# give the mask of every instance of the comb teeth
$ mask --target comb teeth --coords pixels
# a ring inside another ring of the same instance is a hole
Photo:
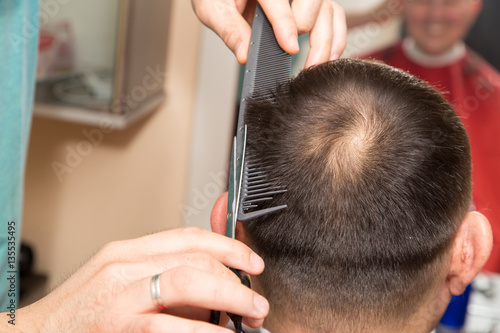
[[[245,221],[276,211],[286,208],[286,205],[277,206],[269,208],[262,209],[261,205],[270,201],[273,200],[275,195],[286,192],[286,188],[283,186],[278,184],[278,178],[270,178],[267,172],[271,168],[261,163],[252,163],[248,161],[245,163],[241,191],[241,201],[239,206],[238,219],[240,221]]]

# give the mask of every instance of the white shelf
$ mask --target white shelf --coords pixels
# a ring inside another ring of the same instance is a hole
[[[115,114],[109,111],[95,110],[88,109],[81,107],[57,103],[35,102],[34,109],[34,116],[87,125],[99,127],[106,126],[118,130],[124,130],[132,124],[143,118],[149,114],[155,111],[165,98],[165,93],[158,93],[142,102],[140,106],[125,114]]]

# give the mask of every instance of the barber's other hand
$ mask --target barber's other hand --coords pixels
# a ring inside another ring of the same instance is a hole
[[[92,259],[52,293],[43,299],[27,307],[18,310],[16,327],[22,331],[53,332],[167,332],[171,333],[194,332],[232,332],[222,327],[209,324],[210,309],[226,311],[244,316],[247,324],[256,327],[261,324],[269,309],[267,301],[256,293],[242,285],[237,277],[226,266],[240,269],[252,275],[259,274],[265,269],[263,260],[243,243],[217,234],[195,228],[184,228],[162,232],[131,240],[114,242],[107,245]],[[170,309],[161,311],[153,305],[150,287],[152,276],[160,273],[160,298]]]
[[[288,53],[295,54],[299,51],[298,35],[310,32],[310,41],[311,47],[306,62],[306,67],[327,61],[337,59],[343,51],[346,45],[346,28],[345,13],[339,5],[330,0],[293,0],[291,8],[288,0],[258,0],[272,25],[279,45]],[[239,63],[243,65],[246,61],[251,33],[250,25],[252,22],[256,4],[256,0],[192,0],[193,7],[200,21],[219,35],[236,56]]]

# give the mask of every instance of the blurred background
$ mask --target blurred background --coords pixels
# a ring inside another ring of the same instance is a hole
[[[135,1],[106,0],[73,0],[64,2],[40,1],[40,18],[41,30],[37,93],[26,173],[24,218],[22,230],[22,240],[34,249],[36,257],[34,271],[47,274],[49,289],[57,285],[107,242],[139,236],[161,230],[189,225],[208,229],[211,207],[218,196],[225,190],[230,146],[236,109],[240,69],[232,54],[215,34],[200,24],[193,12],[189,1],[181,0],[160,1],[169,4],[156,26],[143,30],[130,12],[149,9],[151,3],[141,9]],[[387,45],[398,38],[398,22],[382,23],[382,29],[369,35],[361,28],[350,34],[349,55]],[[160,79],[164,94],[157,105],[140,110],[117,110],[116,99],[132,107],[144,98],[141,94]],[[127,71],[138,71],[143,74],[133,86],[119,96],[113,95],[118,79],[129,80]],[[149,59],[140,59],[127,67],[121,64],[133,50],[156,55]],[[138,34],[141,40],[155,40],[147,48],[135,41],[125,46],[121,45],[124,34]],[[361,8],[372,5],[379,0],[363,0],[355,4]],[[307,54],[307,39],[302,39],[302,55]],[[302,68],[302,58],[297,57],[295,68]],[[346,10],[357,9],[345,1]],[[124,68],[126,73],[117,73]]]
[[[59,284],[105,244],[113,240],[128,239],[171,228],[193,226],[209,229],[211,207],[220,194],[226,191],[230,148],[237,108],[241,69],[233,55],[215,34],[200,24],[187,0],[152,0],[146,1],[124,0],[72,0],[66,1],[40,0],[40,39],[36,97],[25,182],[25,200],[21,240],[33,249],[34,265],[30,273],[43,278],[39,291],[24,299],[24,303],[31,302]],[[339,0],[350,18],[372,12],[371,23],[350,28],[344,57],[367,54],[398,42],[402,33],[402,21],[397,8],[388,7],[385,11],[374,11],[384,0]],[[306,35],[301,41],[301,52],[294,59],[294,72],[301,70],[308,50],[308,41]]]

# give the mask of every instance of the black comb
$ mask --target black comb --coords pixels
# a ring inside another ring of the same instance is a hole
[[[243,222],[287,207],[283,205],[267,208],[261,208],[261,204],[272,200],[274,195],[287,191],[284,187],[277,185],[277,179],[268,179],[266,166],[245,155],[245,122],[246,102],[247,98],[255,96],[272,99],[272,91],[280,84],[287,82],[291,73],[291,55],[282,50],[275,37],[272,27],[259,4],[257,6],[253,24],[251,39],[244,78],[238,120],[236,147],[236,152],[243,152],[242,156],[237,156],[237,162],[240,167],[243,163],[243,168],[237,215],[237,220]]]

